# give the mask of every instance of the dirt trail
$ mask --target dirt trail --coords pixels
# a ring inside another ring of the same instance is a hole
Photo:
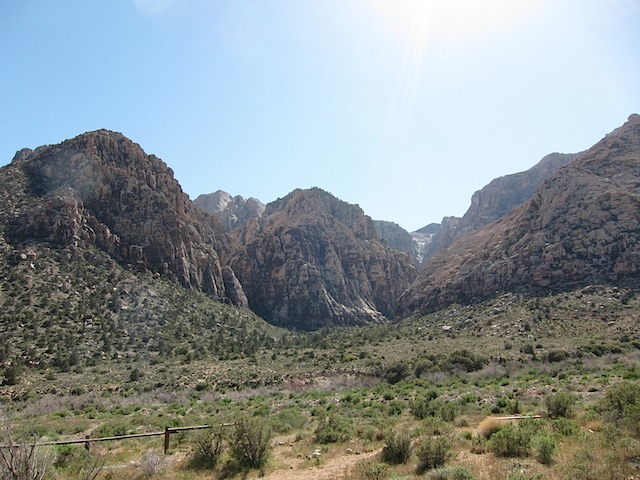
[[[315,460],[311,460],[304,458],[291,458],[284,461],[287,466],[270,472],[263,478],[269,480],[300,480],[312,478],[314,480],[335,480],[342,479],[351,467],[352,467],[358,462],[372,457],[379,453],[380,449],[360,454],[347,453],[336,455],[329,459],[323,459],[320,465],[315,465]],[[274,453],[275,457],[282,458],[282,452],[278,452],[278,447]]]

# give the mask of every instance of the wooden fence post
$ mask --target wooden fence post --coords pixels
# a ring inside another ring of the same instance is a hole
[[[88,451],[90,451],[90,443],[89,438],[90,440],[90,435],[86,435],[85,440],[86,438],[85,445],[85,449]]]
[[[167,425],[167,427],[165,427],[164,440],[164,454],[166,455],[168,452],[170,444],[170,429]]]

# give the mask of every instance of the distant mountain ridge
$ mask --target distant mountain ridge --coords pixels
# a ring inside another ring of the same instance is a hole
[[[27,278],[44,273],[29,270],[30,255],[56,250],[51,258],[72,259],[80,264],[106,258],[122,268],[179,283],[182,287],[202,291],[221,302],[251,310],[274,325],[299,330],[383,322],[404,316],[434,311],[448,304],[474,301],[501,291],[543,292],[550,288],[568,288],[594,280],[614,283],[640,274],[640,116],[634,116],[586,152],[574,155],[552,154],[528,171],[501,177],[474,194],[471,207],[462,218],[446,217],[440,225],[433,224],[410,234],[392,222],[374,221],[357,205],[349,204],[318,188],[296,190],[268,204],[218,191],[191,202],[165,163],[119,133],[102,130],[83,134],[59,144],[20,150],[10,164],[0,169],[0,261],[5,272],[17,261]],[[20,281],[9,275],[3,282]]]
[[[527,289],[534,292],[547,288],[567,288],[593,281],[615,282],[640,274],[640,116],[632,115],[627,122],[545,180],[526,203],[503,218],[456,242],[430,259],[416,281],[401,297],[400,306],[402,314],[421,313],[435,310],[452,303],[462,303],[503,291]]]
[[[193,202],[207,212],[216,216],[224,226],[227,232],[231,232],[235,228],[242,226],[251,218],[260,218],[264,212],[266,205],[257,199],[252,197],[245,199],[241,195],[232,196],[228,193],[219,189],[215,193],[199,195]]]
[[[486,225],[503,217],[510,211],[526,202],[543,181],[560,168],[577,158],[580,154],[569,154],[553,153],[546,156],[533,167],[525,171],[497,178],[473,194],[470,207],[463,217],[445,216],[439,224],[433,223],[410,233],[392,222],[375,221],[380,237],[392,247],[405,252],[409,255],[420,270],[428,259],[439,251],[448,247],[458,240],[473,233]]]

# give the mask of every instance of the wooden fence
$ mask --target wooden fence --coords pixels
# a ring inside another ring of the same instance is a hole
[[[98,442],[122,440],[136,438],[158,436],[164,436],[164,454],[168,453],[170,445],[170,435],[175,433],[192,430],[210,429],[211,428],[235,426],[234,422],[214,425],[203,425],[179,427],[165,427],[164,431],[144,433],[108,437],[94,438],[87,437],[81,440],[67,440],[44,442],[40,442],[25,444],[31,447],[36,446],[69,445],[70,444],[84,444],[86,449],[90,449],[91,443]],[[0,445],[2,449],[19,447],[20,445]]]

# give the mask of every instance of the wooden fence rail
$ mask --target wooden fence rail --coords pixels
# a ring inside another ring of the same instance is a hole
[[[144,433],[108,437],[92,438],[88,437],[80,440],[67,440],[43,442],[37,442],[23,445],[11,444],[0,445],[0,449],[12,448],[24,446],[31,446],[29,447],[40,446],[67,445],[72,444],[84,444],[86,449],[90,450],[90,444],[96,442],[112,441],[136,438],[156,436],[164,436],[164,454],[168,453],[170,445],[170,435],[176,433],[184,431],[205,429],[234,426],[236,423],[225,423],[213,425],[203,425],[179,427],[165,427],[164,431]]]

